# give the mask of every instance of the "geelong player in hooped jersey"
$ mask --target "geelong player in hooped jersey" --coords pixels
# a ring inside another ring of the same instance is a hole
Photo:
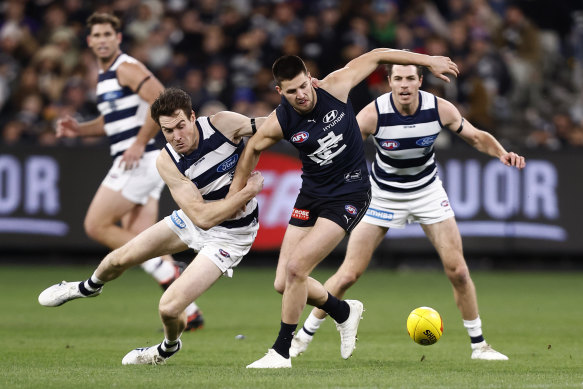
[[[508,360],[507,356],[493,349],[483,338],[475,288],[463,255],[461,238],[448,197],[437,174],[434,147],[435,140],[442,129],[451,130],[479,151],[498,159],[507,166],[523,169],[525,165],[525,158],[513,152],[507,152],[493,136],[476,128],[461,116],[457,108],[449,102],[419,89],[423,80],[421,67],[412,65],[391,65],[389,69],[389,81],[392,91],[379,97],[364,108],[357,116],[363,139],[372,136],[377,150],[371,173],[372,199],[366,215],[355,228],[349,239],[345,260],[337,272],[324,284],[328,290],[341,297],[366,269],[374,251],[382,241],[389,228],[404,228],[407,222],[418,222],[438,253],[446,273],[453,287],[454,297],[471,341],[471,358],[483,360]],[[305,351],[326,315],[322,310],[314,309],[299,332],[293,339],[290,354],[295,357]]]
[[[355,348],[356,334],[364,305],[358,300],[341,301],[332,295],[317,281],[309,276],[314,267],[329,254],[364,215],[370,200],[370,186],[359,129],[348,98],[350,90],[376,69],[379,64],[388,62],[413,63],[426,66],[439,77],[447,80],[446,73],[457,75],[457,67],[449,58],[435,57],[388,49],[376,49],[351,61],[343,68],[325,77],[317,90],[312,85],[310,76],[301,58],[294,56],[285,56],[278,59],[273,66],[276,89],[282,97],[282,102],[248,143],[237,168],[231,189],[234,193],[242,187],[256,165],[261,152],[282,139],[286,139],[299,150],[303,165],[302,186],[292,212],[291,219],[283,240],[276,274],[275,289],[283,294],[280,332],[274,344],[264,357],[247,366],[249,368],[280,368],[291,367],[289,348],[302,311],[307,302],[324,310],[335,319],[341,338],[341,357],[347,359]]]
[[[99,296],[105,283],[118,278],[124,271],[153,257],[180,252],[190,248],[198,253],[182,274],[169,287],[160,298],[159,311],[164,327],[164,340],[159,344],[130,351],[122,360],[123,365],[144,364],[162,364],[181,349],[181,335],[187,324],[185,308],[208,289],[223,275],[231,277],[234,269],[250,249],[258,230],[256,194],[263,188],[263,177],[257,171],[250,175],[243,188],[226,199],[234,171],[244,146],[242,137],[251,136],[255,127],[260,125],[266,118],[257,118],[257,122],[235,112],[220,112],[210,117],[195,118],[189,95],[181,89],[168,88],[151,105],[152,116],[161,128],[168,143],[157,158],[156,166],[180,209],[142,232],[123,246],[107,255],[89,279],[79,282],[63,282],[49,287],[40,294],[38,302],[45,306],[59,306],[73,299]]]

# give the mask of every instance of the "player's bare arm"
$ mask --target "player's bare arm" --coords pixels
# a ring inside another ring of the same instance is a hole
[[[330,74],[322,80],[320,86],[327,91],[340,100],[346,102],[351,89],[372,73],[379,65],[389,63],[406,65],[411,64],[424,66],[428,68],[432,74],[446,82],[450,81],[447,75],[457,76],[459,73],[458,67],[450,58],[441,56],[430,56],[406,51],[382,48],[375,49],[356,58],[349,62],[345,67]]]
[[[210,117],[211,124],[230,140],[238,144],[243,137],[250,137],[265,121],[268,117],[260,117],[252,119],[239,113],[228,111],[222,111]],[[255,126],[253,130],[253,122]]]
[[[168,153],[164,150],[158,157],[156,165],[160,175],[167,185],[170,190],[172,197],[193,223],[202,229],[206,230],[219,224],[233,215],[233,211],[241,207],[253,198],[263,188],[263,178],[259,172],[255,172],[251,174],[243,188],[228,199],[209,202],[205,202],[199,190],[187,177],[180,173]]]
[[[273,145],[283,138],[283,132],[274,110],[257,130],[256,134],[251,137],[244,149],[236,169],[227,198],[241,190],[245,185],[247,179],[258,163],[261,152]]]
[[[364,142],[369,136],[374,134],[376,130],[378,119],[378,114],[376,108],[375,102],[374,100],[366,106],[358,113],[356,117],[360,130]]]
[[[69,138],[95,136],[102,136],[106,135],[104,128],[104,120],[102,116],[100,116],[93,120],[80,123],[70,115],[68,115],[63,118],[59,119],[56,124],[56,135],[58,138],[65,137]]]
[[[525,158],[513,152],[507,152],[504,148],[490,133],[478,129],[462,116],[458,109],[450,102],[438,97],[438,109],[441,120],[444,126],[456,133],[466,142],[479,151],[483,153],[499,159],[503,163],[508,166],[512,166],[521,169],[526,166]]]
[[[164,89],[163,85],[157,79],[142,63],[135,63],[125,62],[118,67],[117,71],[117,75],[120,85],[129,87],[139,95],[143,99],[151,105]],[[158,132],[159,128],[148,113],[145,121],[137,135],[135,141],[124,153],[122,157],[121,163],[125,163],[125,169],[131,169],[137,166],[147,144]]]

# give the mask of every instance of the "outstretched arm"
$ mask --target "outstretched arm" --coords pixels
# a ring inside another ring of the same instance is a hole
[[[239,113],[228,111],[222,111],[210,117],[211,124],[230,140],[235,143],[239,143],[242,137],[251,137],[257,130],[264,123],[267,118],[265,117],[259,117],[251,119]],[[253,129],[253,122],[255,126]]]
[[[255,172],[249,176],[243,188],[228,199],[221,200],[210,202],[205,202],[200,192],[193,182],[180,173],[168,153],[164,149],[157,158],[157,168],[161,176],[169,188],[172,196],[178,205],[186,214],[193,223],[204,230],[211,228],[219,224],[233,215],[234,211],[242,207],[256,195],[262,189],[263,183],[263,178],[259,172]]]
[[[447,74],[457,76],[459,73],[458,67],[450,58],[441,56],[430,56],[406,51],[383,48],[379,48],[366,53],[350,61],[345,67],[330,74],[321,81],[321,87],[342,101],[346,101],[350,90],[373,72],[379,65],[390,63],[404,65],[418,65],[427,67],[435,76],[449,83]]]
[[[247,179],[258,163],[261,152],[274,144],[283,138],[283,133],[276,116],[275,110],[268,117],[255,134],[249,140],[243,152],[239,161],[231,184],[229,193],[227,197],[229,197],[243,188]]]
[[[56,134],[57,138],[66,137],[70,138],[92,136],[102,136],[106,134],[104,128],[104,119],[102,115],[93,120],[80,123],[74,118],[68,115],[58,120],[56,126]]]
[[[478,129],[462,117],[458,109],[451,103],[438,97],[438,107],[439,115],[444,126],[456,133],[465,141],[479,151],[486,154],[499,159],[503,163],[507,166],[513,166],[519,169],[523,169],[526,165],[525,158],[513,152],[506,151],[502,145],[489,133]]]

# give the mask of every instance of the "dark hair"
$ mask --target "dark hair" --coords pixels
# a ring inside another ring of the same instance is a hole
[[[192,104],[190,96],[183,90],[176,88],[168,88],[161,93],[151,106],[150,110],[152,119],[160,126],[159,120],[160,116],[173,116],[176,110],[182,110],[188,119],[192,111]]]
[[[307,69],[304,62],[300,57],[293,55],[287,55],[279,58],[275,61],[272,68],[272,72],[275,80],[278,86],[281,86],[281,82],[285,80],[290,80],[294,78],[301,73],[308,74]]]
[[[410,65],[415,66],[417,70],[417,73],[420,79],[423,75],[424,67],[419,65],[409,64]],[[399,65],[397,64],[387,64],[387,70],[389,79],[390,78],[392,74],[392,70],[394,65]],[[407,65],[402,65],[405,66],[409,66]]]
[[[114,15],[106,13],[95,12],[86,20],[86,25],[89,35],[93,26],[97,24],[110,24],[116,32],[121,32],[121,22],[119,18]]]

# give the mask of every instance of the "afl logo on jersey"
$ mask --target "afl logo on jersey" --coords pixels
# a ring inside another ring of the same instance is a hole
[[[380,145],[381,147],[386,150],[392,150],[397,149],[400,145],[400,143],[398,141],[394,140],[385,140],[380,143]]]
[[[238,154],[234,154],[226,160],[220,164],[217,168],[217,172],[223,173],[224,172],[228,171],[233,168],[236,164],[238,160],[239,156]]]
[[[302,143],[306,141],[309,137],[309,133],[305,131],[303,131],[295,134],[291,137],[291,141],[294,143]]]
[[[338,116],[338,112],[337,110],[334,110],[330,111],[324,116],[323,121],[324,123],[328,123],[334,120]]]
[[[357,213],[358,212],[356,207],[352,205],[345,205],[345,211],[352,215],[356,215]]]
[[[416,143],[418,146],[427,147],[432,145],[437,137],[437,135],[431,135],[433,136],[428,136],[417,140]]]
[[[219,252],[223,257],[228,258],[230,257],[230,254],[226,251],[222,249],[219,249]]]

